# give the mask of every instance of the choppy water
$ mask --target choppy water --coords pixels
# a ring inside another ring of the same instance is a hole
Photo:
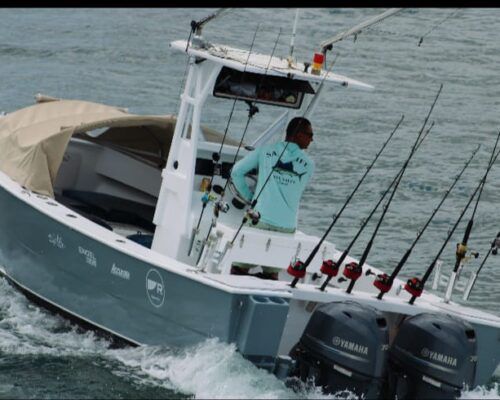
[[[373,93],[335,87],[325,88],[324,96],[313,117],[315,140],[309,151],[316,162],[316,173],[304,197],[300,222],[304,231],[320,235],[403,113],[406,121],[371,175],[336,226],[332,238],[340,249],[346,246],[373,205],[403,162],[441,83],[445,86],[432,116],[436,125],[410,165],[391,206],[368,262],[389,270],[395,265],[477,144],[483,147],[413,252],[402,277],[422,276],[482,175],[500,125],[499,107],[500,97],[500,9],[410,9],[359,35],[356,41],[348,39],[335,46],[336,72],[375,85]],[[127,107],[132,113],[175,114],[186,64],[184,54],[172,51],[168,45],[172,40],[188,38],[190,22],[208,15],[214,9],[0,9],[0,111],[8,112],[33,103],[33,95],[39,92],[58,97],[84,99]],[[62,320],[35,307],[0,280],[0,398],[99,398],[232,397],[260,398],[321,397],[318,391],[306,388],[300,395],[292,392],[278,380],[243,360],[232,346],[210,341],[179,353],[165,348],[109,349],[106,341],[76,330]],[[276,54],[287,55],[294,16],[294,9],[251,9],[237,9],[204,28],[204,34],[209,40],[248,49],[259,21],[255,51],[269,54],[282,28]],[[301,9],[294,54],[300,60],[309,60],[321,41],[381,10],[373,9]],[[482,255],[468,264],[465,274],[476,269],[498,230],[498,197],[500,193],[500,166],[491,171],[479,205],[469,245]],[[498,259],[491,256],[470,299],[470,304],[498,314],[500,269]],[[206,125],[224,130],[230,107],[223,103],[218,111],[204,114]],[[454,246],[462,237],[470,211],[453,237],[442,258],[448,272],[454,259]],[[464,392],[463,398],[499,398],[497,385]],[[273,115],[262,110],[252,121],[250,136],[255,138]],[[238,139],[246,119],[246,109],[240,107],[229,131]],[[360,256],[372,230],[367,228],[352,253]]]

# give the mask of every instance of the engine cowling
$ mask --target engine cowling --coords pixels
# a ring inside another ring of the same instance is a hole
[[[441,399],[451,399],[459,397],[464,385],[472,386],[474,381],[477,362],[477,347],[475,331],[469,323],[453,316],[441,314],[422,313],[407,319],[402,323],[389,351],[388,386],[388,397],[401,399],[412,398]]]
[[[316,309],[310,319],[299,341],[289,355],[296,361],[293,375],[322,387],[324,393],[333,394],[346,389],[358,395],[367,398],[377,398],[383,396],[389,338],[387,322],[382,313],[371,307],[350,301],[323,304]]]

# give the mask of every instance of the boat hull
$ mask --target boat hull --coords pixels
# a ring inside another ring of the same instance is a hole
[[[0,192],[0,206],[3,211],[0,221],[0,262],[8,279],[25,291],[58,309],[124,340],[134,344],[181,346],[193,345],[211,337],[216,337],[225,342],[234,342],[245,356],[270,363],[276,355],[289,304],[285,300],[277,298],[272,301],[256,296],[227,292],[128,255],[50,217],[2,188]],[[254,326],[253,332],[265,331],[264,326],[268,327],[270,315],[275,317],[275,339],[268,340],[267,346],[258,345],[262,337],[248,335],[248,325]],[[54,202],[54,207],[61,206]]]

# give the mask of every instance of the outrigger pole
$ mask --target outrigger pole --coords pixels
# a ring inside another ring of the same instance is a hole
[[[352,35],[356,35],[362,32],[362,30],[367,28],[401,11],[403,8],[391,8],[380,14],[372,17],[355,26],[332,37],[322,42],[320,45],[323,53],[326,53],[326,51],[331,49],[333,44],[342,40]]]
[[[379,200],[350,243],[336,262],[329,260],[323,263],[321,271],[327,275],[327,278],[320,288],[323,292],[332,278],[337,275],[338,271],[349,252],[356,241],[366,226],[368,222],[374,214],[385,197],[400,178],[400,177],[404,172],[409,162],[427,136],[434,125],[433,122],[423,136],[422,134],[432,112],[443,87],[441,83],[439,90],[419,132],[413,146],[407,159]],[[358,264],[353,262],[346,265],[344,269],[343,273],[347,278],[351,279],[351,283],[359,278],[362,272],[357,266]]]
[[[344,211],[354,195],[368,174],[383,151],[384,150],[403,121],[405,116],[403,114],[401,118],[375,157],[371,164],[367,167],[365,172],[351,193],[347,198],[340,210],[335,214],[332,222],[323,235],[320,240],[311,252],[303,264],[303,268],[304,274],[301,276],[295,276],[295,277],[290,285],[293,289],[295,287],[299,279],[305,275],[305,271],[319,250],[322,244],[330,232],[333,227]]]
[[[202,30],[203,26],[212,20],[216,18],[229,11],[232,8],[221,8],[204,18],[199,21],[191,21],[192,34],[193,32],[197,35],[201,35]]]
[[[500,246],[500,231],[492,242],[489,250],[483,260],[477,271],[473,273],[469,280],[468,285],[464,292],[463,300],[468,300],[470,293],[474,286],[478,276],[486,262],[490,254],[496,255]]]
[[[212,20],[216,18],[230,10],[232,8],[220,8],[215,12],[202,19],[198,21],[192,20],[191,23],[191,28],[189,36],[187,42],[185,51],[187,52],[188,50],[191,37],[194,33],[197,36],[201,36],[202,30],[204,26],[205,25]]]
[[[373,283],[376,288],[380,290],[377,299],[381,300],[384,294],[388,292],[391,288],[394,280],[401,270],[407,261],[412,251],[436,214],[467,168],[476,154],[480,146],[480,144],[473,152],[471,156],[455,179],[451,186],[445,193],[441,200],[427,221],[421,229],[410,247],[405,253],[390,276],[384,273],[377,275]],[[366,272],[367,276],[370,272],[369,270]]]
[[[485,175],[475,204],[474,209],[467,226],[461,243],[457,243],[456,256],[456,260],[455,265],[450,278],[444,298],[444,302],[448,303],[451,297],[451,294],[454,287],[456,278],[460,267],[466,255],[467,251],[467,245],[471,232],[473,226],[474,218],[484,187],[489,170],[488,169]],[[495,144],[492,152],[490,158],[490,163],[491,163],[497,147],[500,136],[500,131],[497,136]]]
[[[500,151],[495,154],[495,155],[489,164],[484,175],[475,189],[451,230],[448,234],[446,239],[435,258],[427,269],[422,279],[415,277],[408,280],[404,288],[412,295],[411,299],[409,300],[409,304],[413,304],[416,298],[420,296],[424,288],[426,282],[433,270],[438,260],[451,237],[462,219],[475,196],[483,184],[487,175],[500,153]]]

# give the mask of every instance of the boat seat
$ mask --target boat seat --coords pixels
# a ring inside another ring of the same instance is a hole
[[[139,234],[135,234],[127,236],[127,239],[131,240],[150,249],[152,245],[153,237],[153,235],[144,234],[138,233]]]
[[[55,196],[55,200],[62,204],[76,213],[109,230],[113,231],[113,228],[103,220],[95,215],[85,211],[85,204],[73,199],[64,196],[56,193]]]
[[[154,215],[155,207],[141,203],[129,200],[106,194],[87,191],[71,190],[63,190],[62,197],[74,201],[73,206],[82,211],[112,222],[123,223],[132,225],[143,228],[149,231],[154,231],[155,227],[152,221]]]

